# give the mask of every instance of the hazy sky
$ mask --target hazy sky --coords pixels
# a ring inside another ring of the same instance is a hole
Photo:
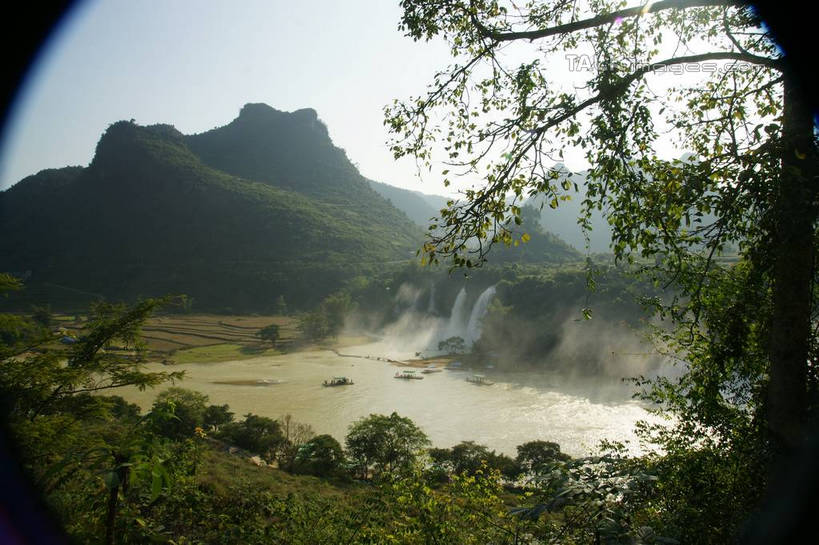
[[[396,29],[400,18],[399,0],[240,0],[88,0],[77,3],[45,48],[25,82],[4,133],[0,153],[0,190],[45,168],[89,164],[101,133],[114,121],[134,118],[138,124],[170,123],[187,135],[230,123],[246,102],[262,102],[285,112],[312,106],[328,127],[335,145],[344,148],[365,177],[428,193],[447,194],[437,175],[427,174],[419,181],[413,160],[394,161],[385,144],[388,136],[383,126],[382,106],[393,101],[423,94],[434,73],[453,61],[444,42],[413,43]],[[589,74],[570,70],[567,58],[548,59],[550,80],[568,88],[581,84]],[[576,171],[586,166],[580,150],[564,150],[567,166]],[[658,93],[681,80],[679,75],[656,75]],[[659,139],[657,146],[662,154],[679,155],[672,144]],[[515,58],[514,48],[504,53]]]
[[[382,107],[394,99],[422,93],[434,72],[449,63],[448,49],[441,43],[414,43],[397,31],[400,12],[397,0],[300,1],[266,0],[219,1],[161,0],[88,0],[77,5],[52,38],[26,80],[5,130],[0,155],[0,190],[41,169],[90,163],[100,134],[114,121],[134,118],[138,124],[169,123],[188,135],[231,122],[246,102],[263,102],[286,112],[312,106],[327,125],[333,140],[369,178],[430,193],[444,191],[434,180],[418,181],[412,161],[395,162],[384,144],[387,136],[382,124]]]

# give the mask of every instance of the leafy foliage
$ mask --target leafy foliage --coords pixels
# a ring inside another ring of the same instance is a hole
[[[271,324],[259,330],[257,334],[260,338],[266,341],[270,342],[274,344],[278,340],[280,335],[279,328],[278,324]]]
[[[538,440],[528,442],[517,446],[517,455],[515,460],[520,466],[522,471],[533,473],[537,472],[542,468],[559,461],[567,461],[571,458],[566,454],[561,452],[560,446],[556,443],[548,441]]]
[[[427,436],[409,419],[394,412],[390,415],[372,414],[352,424],[345,439],[346,449],[351,462],[357,469],[362,477],[366,478],[371,470],[377,476],[405,470],[410,467],[420,449],[429,443]]]
[[[182,372],[145,372],[141,371],[139,329],[151,311],[169,301],[153,299],[140,302],[130,307],[102,303],[95,306],[89,324],[89,332],[78,342],[65,349],[42,349],[29,357],[19,357],[28,353],[31,347],[21,343],[8,348],[2,359],[3,369],[0,388],[7,412],[12,417],[22,417],[31,420],[42,414],[59,413],[71,407],[86,405],[93,407],[92,398],[86,395],[129,385],[144,388],[180,378]],[[133,350],[132,354],[125,354],[112,349],[115,345]]]
[[[180,439],[191,436],[197,428],[202,428],[205,424],[205,415],[207,408],[208,397],[198,392],[176,387],[161,392],[156,398],[151,411],[154,416],[154,424],[158,433],[171,438]]]
[[[438,345],[438,350],[450,354],[462,354],[465,350],[465,340],[459,336],[453,336],[439,342]]]
[[[323,477],[331,476],[339,470],[344,463],[344,455],[341,445],[331,435],[324,434],[312,438],[300,446],[294,460],[294,472],[308,474]]]
[[[283,445],[285,440],[278,422],[270,418],[248,413],[242,421],[224,424],[220,429],[219,436],[240,447],[259,455],[268,462],[275,459],[278,451]]]
[[[721,1],[674,0],[629,6],[621,2],[532,2],[513,5],[493,0],[447,0],[439,2],[405,0],[400,29],[417,41],[441,36],[448,43],[457,62],[438,73],[424,96],[395,103],[384,111],[396,158],[410,154],[445,177],[478,176],[483,181],[450,205],[422,251],[429,263],[447,259],[455,266],[480,266],[492,244],[521,242],[514,228],[524,222],[523,202],[534,198],[554,209],[578,193],[584,197],[579,223],[588,230],[597,211],[602,211],[611,227],[614,259],[641,267],[652,281],[675,291],[656,294],[652,302],[659,318],[670,322],[658,337],[671,354],[681,357],[681,373],[674,378],[640,379],[644,397],[675,416],[675,426],[644,430],[644,437],[660,444],[668,454],[658,462],[664,484],[680,492],[679,500],[658,509],[659,518],[691,542],[720,543],[735,538],[739,522],[760,499],[763,474],[787,466],[816,422],[815,344],[816,227],[819,219],[819,152],[813,115],[783,52],[750,7]],[[589,165],[581,192],[559,161],[567,148],[582,152]],[[565,83],[552,77],[549,62],[586,56],[590,70],[576,69]],[[657,152],[662,135],[671,135],[688,154],[672,160]],[[693,65],[701,74],[655,92],[661,74],[688,72]],[[740,265],[722,267],[717,260],[730,247],[738,248]],[[610,539],[644,539],[620,533]],[[443,165],[432,157],[443,151]]]
[[[330,336],[335,337],[340,333],[349,314],[355,310],[356,305],[353,301],[349,292],[342,290],[326,297],[315,311],[307,313],[299,319],[299,328],[306,339],[312,341],[321,340]]]

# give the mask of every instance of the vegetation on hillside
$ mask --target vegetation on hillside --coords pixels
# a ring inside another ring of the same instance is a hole
[[[112,124],[99,142],[94,159],[87,168],[72,167],[41,172],[0,193],[0,269],[25,277],[31,289],[9,300],[25,307],[41,298],[65,308],[82,308],[88,301],[101,298],[126,300],[169,293],[187,293],[199,310],[272,311],[282,296],[296,309],[312,307],[353,275],[366,273],[384,262],[409,260],[420,239],[420,230],[369,187],[341,150],[333,146],[323,125],[315,119],[306,126],[299,112],[288,114],[266,107],[245,107],[228,138],[221,131],[186,137],[167,124],[145,127],[124,121]],[[216,155],[233,157],[239,164],[260,166],[250,173],[213,159]],[[252,142],[280,153],[263,154],[267,162],[254,161]],[[195,154],[204,138],[210,138],[201,158]],[[213,168],[210,163],[219,163],[225,170]]]
[[[725,1],[673,0],[654,2],[530,2],[515,5],[491,0],[402,1],[401,30],[414,40],[445,39],[455,60],[437,73],[424,94],[387,106],[385,120],[394,136],[390,144],[396,158],[412,155],[450,181],[455,175],[482,179],[447,209],[424,247],[425,260],[473,268],[491,257],[490,246],[522,241],[514,225],[521,223],[522,202],[532,197],[557,209],[566,198],[583,195],[579,224],[588,230],[601,210],[612,229],[612,253],[617,263],[637,264],[649,279],[673,290],[672,296],[651,300],[657,320],[665,321],[657,339],[681,365],[674,378],[638,379],[642,396],[675,417],[672,429],[644,429],[645,437],[667,452],[658,461],[660,487],[677,488],[681,501],[655,507],[666,512],[668,527],[685,542],[725,543],[739,538],[742,525],[765,500],[770,518],[755,523],[768,540],[786,542],[798,525],[809,532],[808,521],[797,520],[812,496],[791,491],[786,501],[794,518],[777,517],[774,507],[803,460],[815,454],[819,392],[816,370],[816,270],[819,212],[819,149],[814,112],[787,55],[752,6]],[[568,178],[559,160],[568,148],[582,153],[589,166],[582,180]],[[669,138],[689,153],[678,160],[663,155],[660,143]],[[558,81],[547,63],[565,58],[571,74]],[[738,263],[726,266],[717,258],[738,247]],[[687,73],[679,82],[663,81],[660,75]]]
[[[3,416],[18,446],[23,467],[70,538],[84,543],[287,543],[307,545],[319,542],[360,544],[393,543],[536,543],[552,539],[587,540],[601,536],[626,538],[645,535],[657,518],[639,500],[650,497],[654,488],[646,464],[621,457],[615,449],[601,457],[570,459],[553,443],[538,441],[519,446],[516,459],[497,454],[472,442],[428,450],[426,435],[410,420],[399,415],[369,415],[350,426],[343,448],[331,435],[316,436],[287,417],[277,420],[249,414],[237,420],[227,405],[209,405],[207,396],[177,387],[161,392],[147,414],[113,394],[119,384],[155,384],[179,375],[146,373],[141,369],[137,333],[149,312],[163,302],[151,300],[129,307],[101,307],[85,338],[68,348],[50,344],[50,333],[17,316],[0,315]],[[113,342],[130,341],[135,351],[126,354],[106,350]],[[260,462],[250,465],[253,455],[286,469],[298,478]],[[63,367],[60,362],[67,357],[71,365]]]

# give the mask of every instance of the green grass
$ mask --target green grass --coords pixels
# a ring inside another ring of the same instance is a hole
[[[203,484],[207,484],[214,493],[229,496],[231,489],[239,482],[264,488],[276,495],[285,496],[290,493],[339,498],[358,493],[367,491],[369,487],[360,483],[321,479],[313,476],[293,475],[275,468],[257,466],[240,456],[227,453],[214,444],[209,444],[203,453],[202,465],[197,477]]]
[[[276,355],[280,353],[278,350],[271,348],[259,348],[248,346],[244,346],[237,344],[225,343],[179,350],[173,353],[170,358],[175,364],[202,363],[210,363],[246,359],[264,356]]]

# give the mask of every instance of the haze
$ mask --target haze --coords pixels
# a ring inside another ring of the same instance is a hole
[[[286,112],[312,106],[330,129],[333,141],[345,150],[367,178],[430,193],[444,193],[444,188],[429,181],[419,186],[414,165],[407,161],[396,165],[385,145],[386,133],[382,125],[382,106],[395,98],[419,94],[448,53],[442,43],[414,44],[396,30],[400,14],[398,3],[366,0],[351,2],[310,1],[301,3],[250,1],[238,4],[219,2],[139,2],[87,0],[76,4],[44,48],[20,90],[4,133],[0,164],[0,190],[44,168],[88,164],[101,133],[113,121],[134,118],[139,124],[172,123],[183,133],[196,133],[230,122],[245,102],[264,102]]]

